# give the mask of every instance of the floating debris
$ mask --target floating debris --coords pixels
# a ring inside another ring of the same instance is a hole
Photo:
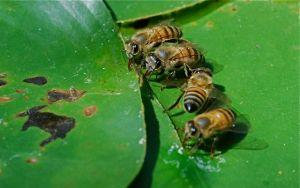
[[[30,158],[25,161],[30,164],[34,164],[38,162],[37,158]]]
[[[90,117],[94,115],[97,110],[97,106],[93,105],[91,106],[89,106],[84,109],[84,115],[88,117]]]
[[[25,93],[25,90],[19,89],[14,90],[17,91],[15,92],[21,94]]]
[[[30,83],[37,85],[45,85],[47,83],[47,79],[45,77],[41,76],[37,76],[37,77],[28,78],[23,80],[23,82]]]
[[[87,91],[82,91],[72,88],[68,90],[65,90],[55,89],[48,91],[48,96],[47,98],[49,103],[53,103],[60,100],[64,100],[68,102],[72,102],[82,97],[86,92]]]
[[[8,97],[0,97],[0,103],[3,102],[8,102],[12,100],[12,98]]]
[[[47,112],[41,112],[39,111],[47,106],[45,105],[41,105],[43,106],[37,106],[30,109],[24,112],[22,112],[17,115],[18,117],[22,117],[29,116],[28,120],[25,122],[22,128],[22,131],[26,131],[28,128],[32,126],[37,127],[51,134],[51,136],[40,143],[42,147],[58,138],[65,138],[66,134],[72,129],[75,127],[75,119],[69,117],[57,115],[53,113]]]

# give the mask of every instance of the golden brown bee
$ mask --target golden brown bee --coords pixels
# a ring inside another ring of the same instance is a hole
[[[185,70],[186,76],[189,69],[194,69],[200,67],[205,61],[204,55],[192,46],[192,44],[186,41],[178,43],[165,43],[160,46],[150,53],[145,57],[146,71],[146,75],[150,75],[153,72],[160,74],[164,72],[168,72],[174,75],[176,71],[183,69]]]
[[[186,111],[191,113],[194,112],[201,110],[208,100],[213,90],[212,75],[211,71],[208,69],[198,69],[200,70],[194,72],[188,80],[184,95],[184,107]]]
[[[177,40],[181,38],[182,36],[182,31],[177,27],[169,25],[160,25],[149,28],[148,28],[139,32],[132,36],[130,40],[126,42],[125,46],[125,50],[127,55],[129,59],[128,67],[130,68],[132,63],[137,63],[142,58],[143,54],[147,53],[148,52],[154,47],[159,45],[163,42],[173,40]],[[138,59],[138,61],[135,60]]]
[[[212,147],[213,149],[213,145],[216,140],[217,136],[235,127],[235,123],[236,117],[235,113],[231,110],[227,108],[217,108],[212,110],[211,110],[196,116],[193,120],[189,121],[185,124],[184,133],[184,143],[186,147],[190,147],[201,144],[205,144],[206,141],[209,140],[213,139],[213,142]]]
[[[213,83],[212,80],[212,72],[211,70],[207,68],[201,67],[202,68],[195,69],[191,71],[191,75],[189,79],[188,78],[186,83],[181,85],[181,90],[182,88],[183,92],[172,106],[171,106],[166,110],[168,111],[175,107],[179,102],[182,96],[183,96],[184,100],[184,107],[185,111],[190,112],[188,113],[198,112],[203,109],[203,107],[207,105],[209,101],[209,99],[213,99],[214,98],[228,101],[228,100],[220,91],[215,88]]]

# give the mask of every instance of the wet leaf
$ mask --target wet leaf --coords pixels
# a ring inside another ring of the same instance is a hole
[[[70,1],[17,2],[1,1],[0,6],[0,55],[1,79],[9,83],[0,89],[0,163],[0,187],[96,187],[100,185],[107,187],[126,187],[136,175],[141,167],[145,153],[145,143],[139,143],[140,139],[145,139],[145,134],[139,89],[136,78],[133,73],[127,73],[127,65],[122,55],[122,44],[117,34],[117,28],[112,19],[110,13],[101,1],[70,2]],[[41,87],[23,82],[24,79],[33,77],[31,75],[41,75],[47,78],[47,83]],[[66,93],[59,102],[49,104],[44,98],[55,89]],[[48,107],[32,113],[22,113],[27,117],[16,117],[17,114],[42,104]],[[87,118],[83,111],[86,107],[96,105],[100,110]],[[71,130],[62,125],[70,125],[66,119],[77,122]],[[39,146],[40,142],[52,136],[51,141],[43,147]],[[29,128],[25,131],[21,131],[23,125],[27,120]]]
[[[197,187],[234,187],[239,184],[245,187],[281,187],[285,186],[294,187],[299,186],[298,177],[300,172],[297,168],[299,154],[299,136],[296,130],[298,125],[297,99],[299,87],[297,83],[299,72],[297,67],[299,48],[298,6],[296,2],[285,3],[249,1],[229,3],[225,1],[210,2],[198,9],[194,8],[175,15],[174,19],[177,25],[181,26],[184,38],[191,41],[200,48],[204,48],[206,57],[224,66],[223,70],[214,75],[214,82],[219,85],[224,86],[226,94],[231,98],[232,106],[241,113],[247,114],[251,123],[251,128],[248,134],[239,144],[241,146],[249,144],[258,148],[257,150],[245,148],[240,150],[230,148],[211,161],[208,153],[201,151],[193,157],[186,156],[182,151],[178,137],[170,140],[171,130],[162,130],[171,123],[167,120],[159,123],[160,133],[160,140],[159,151],[155,168],[152,172],[152,178],[150,182],[155,187],[171,186],[182,187],[192,186]],[[180,93],[179,89],[164,89],[162,92],[160,83],[150,82],[151,87],[160,103],[165,109],[175,102]],[[183,137],[180,128],[184,127],[185,122],[193,118],[195,114],[186,114],[183,110],[182,100],[176,108],[169,113],[173,125],[178,131],[178,136]],[[125,39],[129,37],[136,29],[125,27],[121,30]],[[161,116],[163,109],[156,111],[158,120]],[[269,145],[266,149],[265,142]],[[232,175],[238,172],[238,176]]]

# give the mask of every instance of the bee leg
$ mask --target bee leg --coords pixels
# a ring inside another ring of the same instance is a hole
[[[175,127],[176,131],[182,131],[183,132],[184,131],[184,127],[182,127],[178,128],[180,127],[176,128]]]
[[[177,99],[174,104],[173,104],[165,110],[164,109],[164,113],[171,110],[172,109],[180,102],[180,100],[184,94],[184,92],[182,92]]]
[[[210,157],[213,159],[214,158],[215,150],[215,143],[219,140],[217,139],[219,138],[215,137],[214,136],[213,141],[211,145],[210,153]]]
[[[191,76],[192,70],[188,65],[184,64],[184,72],[186,76],[187,77]]]
[[[131,71],[132,69],[133,64],[134,66],[134,62],[133,58],[130,58],[128,61],[128,71]]]
[[[161,85],[160,88],[161,92],[162,91],[166,88],[168,87],[164,85]]]

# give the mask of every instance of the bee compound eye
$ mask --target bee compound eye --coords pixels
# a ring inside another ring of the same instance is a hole
[[[135,54],[137,54],[139,49],[138,45],[134,43],[131,44],[132,52]]]
[[[189,121],[187,125],[188,127],[187,126],[188,129],[188,133],[189,131],[192,136],[194,136],[197,132],[197,128],[195,126],[193,121]]]
[[[210,119],[206,118],[208,117],[202,117],[204,118],[200,118],[197,122],[199,126],[203,128],[209,126],[211,123]]]
[[[161,62],[157,57],[156,62],[156,68],[162,67],[161,66]]]

